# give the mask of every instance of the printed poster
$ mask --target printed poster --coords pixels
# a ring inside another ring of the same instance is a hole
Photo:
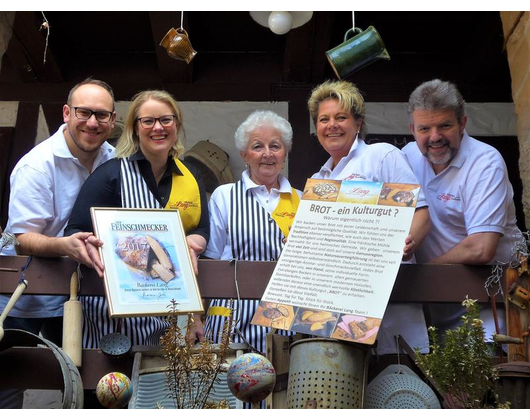
[[[253,324],[366,344],[374,344],[400,265],[404,246],[412,221],[420,190],[419,185],[350,181],[308,179],[289,237],[253,319]]]

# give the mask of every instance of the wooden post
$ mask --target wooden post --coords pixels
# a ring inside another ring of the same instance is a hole
[[[272,331],[266,335],[266,358],[272,363],[276,373],[276,384],[274,389],[266,399],[266,403],[265,407],[268,409],[283,408],[287,408],[287,381],[289,370],[289,351],[290,337],[281,335],[275,333],[275,328]]]
[[[508,300],[509,294],[506,292],[506,314],[507,334],[509,337],[522,338],[524,333],[528,331],[528,304],[524,310]],[[525,339],[522,344],[508,344],[508,362],[523,361],[528,361],[528,339]],[[529,281],[527,276],[519,277],[519,268],[507,268],[505,274],[506,290],[509,290],[511,286],[515,284],[528,290]]]

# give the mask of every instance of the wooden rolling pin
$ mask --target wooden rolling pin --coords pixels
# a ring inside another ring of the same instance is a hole
[[[62,340],[63,350],[71,359],[77,367],[81,367],[82,363],[82,304],[77,300],[78,284],[79,284],[77,271],[74,271],[71,277],[70,288],[70,299],[64,305],[63,332],[63,338]]]

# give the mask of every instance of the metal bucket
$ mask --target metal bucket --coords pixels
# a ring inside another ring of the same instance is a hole
[[[83,408],[84,400],[84,392],[82,380],[78,370],[75,365],[65,352],[50,341],[26,331],[14,329],[6,329],[4,337],[0,343],[0,358],[1,356],[1,351],[14,347],[36,347],[43,344],[51,350],[60,366],[63,378],[64,385],[62,407],[64,409],[79,409]]]
[[[361,345],[352,344],[330,339],[313,338],[296,341],[290,346],[290,366],[287,396],[287,405],[289,409],[312,408],[332,409],[345,408],[362,408],[367,377],[367,369],[369,353],[368,348]]]

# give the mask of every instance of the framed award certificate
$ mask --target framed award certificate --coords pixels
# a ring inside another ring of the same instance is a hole
[[[168,314],[168,307],[173,299],[177,302],[177,310],[184,313],[195,312],[203,312],[202,302],[179,212],[175,210],[155,209],[125,209],[92,207],[91,215],[96,236],[104,242],[99,254],[105,266],[104,276],[105,290],[111,317],[154,316],[162,316]]]

